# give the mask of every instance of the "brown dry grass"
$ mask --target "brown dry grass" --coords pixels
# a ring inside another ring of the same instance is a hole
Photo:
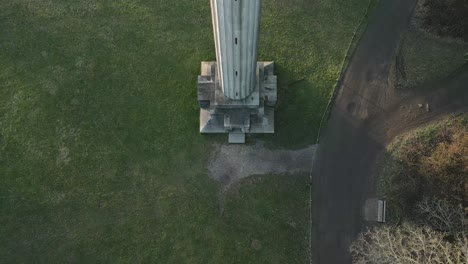
[[[406,169],[413,178],[421,178],[417,181],[423,183],[427,190],[441,196],[450,196],[449,198],[461,201],[468,197],[468,193],[465,192],[464,187],[468,173],[468,135],[467,128],[462,125],[460,121],[447,126],[442,125],[434,130],[427,131],[407,140],[406,144],[401,145],[397,155],[397,159]]]
[[[452,196],[458,200],[462,200],[468,196],[468,192],[464,188],[466,180],[466,175],[468,175],[468,134],[466,130],[459,126],[457,126],[449,130],[444,140],[437,144],[430,155],[421,157],[419,169],[420,174],[428,178],[435,186],[438,185],[446,186],[450,196]]]
[[[381,190],[394,207],[395,213],[406,215],[411,215],[414,205],[425,196],[434,196],[443,198],[451,201],[455,204],[468,204],[468,190],[467,186],[468,170],[468,115],[465,114],[418,130],[397,139],[389,147],[389,154],[381,173]]]

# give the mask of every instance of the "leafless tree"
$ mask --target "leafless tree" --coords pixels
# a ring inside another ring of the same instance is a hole
[[[459,244],[460,249],[461,247],[462,253],[465,257],[465,261],[468,262],[468,238],[465,232],[461,232],[463,233],[460,233],[458,238],[457,241]]]
[[[428,227],[419,227],[405,223],[399,227],[382,226],[371,229],[364,233],[360,234],[357,240],[351,245],[350,250],[355,264],[459,264],[465,264],[468,262],[466,248],[466,237],[457,237],[455,242],[451,243],[445,240],[446,234],[441,232],[436,231]]]
[[[422,224],[428,225],[434,228],[434,229],[446,232],[449,232],[453,234],[462,231],[464,227],[463,225],[464,215],[464,209],[461,205],[455,206],[448,201],[444,199],[432,198],[424,197],[416,206],[416,210],[419,214],[419,218]]]

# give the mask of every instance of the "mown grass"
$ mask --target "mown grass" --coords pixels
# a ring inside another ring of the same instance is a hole
[[[431,83],[448,77],[467,63],[463,56],[468,50],[468,43],[461,40],[449,38],[442,38],[417,29],[412,29],[405,33],[401,43],[396,65],[397,79],[397,87],[405,89],[423,89],[431,87]]]
[[[2,263],[141,263],[303,263],[308,253],[304,246],[307,242],[308,178],[304,175],[292,179],[286,176],[275,176],[239,189],[242,195],[228,197],[224,216],[218,210],[217,183],[208,178],[205,164],[212,140],[227,140],[223,137],[202,136],[198,132],[198,108],[196,100],[196,82],[201,60],[214,60],[209,1],[199,0],[155,1],[143,0],[96,1],[17,0],[0,2],[0,237],[0,254]],[[299,1],[264,0],[260,59],[276,61],[280,101],[277,110],[277,135],[260,138],[282,147],[300,147],[315,142],[319,122],[340,70],[341,63],[352,34],[367,5],[367,0]],[[253,250],[250,239],[260,240],[261,248]]]

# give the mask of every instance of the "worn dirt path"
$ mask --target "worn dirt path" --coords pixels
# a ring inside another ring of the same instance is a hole
[[[254,175],[275,174],[280,174],[287,173],[292,174],[300,172],[310,172],[316,149],[316,145],[312,145],[306,148],[297,150],[283,150],[269,149],[262,141],[258,141],[253,145],[229,144],[217,144],[214,148],[208,166],[209,176],[214,179],[220,182],[226,187],[246,177]]]

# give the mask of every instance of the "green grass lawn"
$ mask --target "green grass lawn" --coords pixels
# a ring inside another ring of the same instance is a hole
[[[428,87],[430,83],[440,80],[449,76],[454,73],[467,63],[463,55],[468,51],[468,43],[461,40],[449,38],[441,38],[417,29],[410,29],[404,36],[402,40],[396,66],[397,74],[397,87],[405,89],[424,89]]]
[[[198,133],[197,78],[202,60],[214,60],[209,0],[79,0],[17,0],[0,2],[0,263],[305,263],[308,259],[308,175],[270,177],[243,181],[238,192],[227,195],[224,215],[218,209],[217,183],[208,178],[205,163],[213,141],[227,141],[226,136],[203,136]],[[369,2],[362,0],[335,0],[303,1],[264,0],[259,60],[275,60],[279,82],[279,105],[277,109],[277,135],[256,137],[280,147],[293,148],[302,147],[315,142],[319,122],[341,69],[341,64],[354,31]]]

